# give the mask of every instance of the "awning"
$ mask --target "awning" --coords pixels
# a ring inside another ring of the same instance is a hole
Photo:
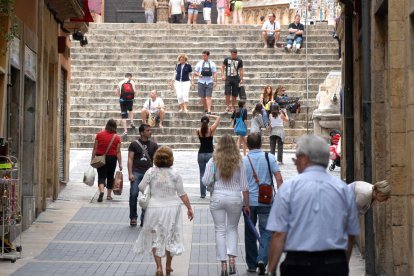
[[[84,14],[85,14],[83,18],[71,18],[70,21],[73,22],[92,22],[94,21],[89,8],[89,4],[90,0],[84,0],[83,2],[83,6]]]

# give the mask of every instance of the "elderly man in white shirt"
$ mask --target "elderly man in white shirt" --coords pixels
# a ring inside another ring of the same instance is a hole
[[[268,21],[265,21],[262,27],[262,36],[264,44],[264,48],[268,48],[268,44],[273,44],[273,40],[274,42],[274,47],[277,48],[276,44],[278,41],[280,37],[280,23],[277,21],[275,21],[275,15],[274,13],[270,13],[269,15],[268,13]]]
[[[269,260],[268,271],[275,276],[275,271],[283,250],[287,253],[285,261],[281,265],[281,275],[287,276],[306,275],[321,275],[344,276],[349,274],[348,262],[351,254],[354,237],[360,233],[354,194],[342,180],[328,174],[326,170],[329,163],[329,145],[323,138],[313,135],[303,135],[297,140],[296,158],[292,158],[300,174],[283,183],[276,196],[269,216],[266,230],[273,231],[269,252]]]
[[[157,95],[157,91],[155,89],[151,91],[150,95],[150,99],[146,100],[142,109],[141,112],[142,124],[146,124],[150,114],[155,118],[159,117],[159,127],[163,129],[163,123],[165,115],[165,108],[163,100]]]

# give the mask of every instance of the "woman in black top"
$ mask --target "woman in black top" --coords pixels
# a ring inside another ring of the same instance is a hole
[[[187,63],[188,58],[184,53],[178,56],[178,63],[175,68],[174,81],[175,81],[174,86],[176,91],[178,103],[180,108],[178,112],[183,112],[187,113],[188,109],[189,93],[191,85],[191,81],[190,80],[192,69],[191,65]]]
[[[213,143],[213,135],[219,124],[220,120],[220,116],[212,115],[206,115],[201,118],[201,128],[196,130],[196,133],[199,138],[200,142],[200,147],[198,153],[198,161],[200,173],[200,190],[201,198],[206,198],[206,186],[202,182],[202,178],[204,174],[207,162],[209,161],[212,156],[214,150]],[[216,121],[209,127],[210,118],[212,118]]]

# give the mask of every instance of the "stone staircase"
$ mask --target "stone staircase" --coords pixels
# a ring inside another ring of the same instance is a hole
[[[302,98],[302,113],[296,116],[296,124],[294,128],[285,127],[286,135],[285,148],[291,147],[296,137],[306,132],[307,128],[312,132],[311,116],[316,104],[315,100],[319,85],[323,82],[330,71],[340,69],[340,63],[337,59],[337,43],[330,35],[331,26],[325,25],[316,25],[308,26],[306,38],[308,49],[308,93],[306,93],[306,58],[304,48],[300,54],[286,53],[281,49],[264,49],[260,37],[260,26],[254,25],[233,26],[229,25],[198,25],[191,27],[187,25],[157,24],[124,24],[108,23],[104,24],[91,24],[87,35],[89,44],[82,48],[75,42],[71,52],[72,62],[71,77],[71,109],[70,113],[71,133],[71,148],[92,148],[95,134],[102,129],[109,118],[120,119],[119,103],[115,93],[116,84],[122,79],[125,73],[130,72],[138,85],[139,94],[134,104],[136,126],[140,124],[140,110],[152,89],[158,90],[166,105],[166,117],[163,129],[155,128],[152,135],[158,143],[167,145],[177,149],[185,149],[198,148],[199,142],[194,132],[199,125],[203,110],[195,89],[190,91],[189,114],[178,113],[178,106],[174,90],[168,85],[173,76],[177,55],[185,52],[189,58],[189,62],[193,67],[201,58],[201,52],[206,49],[211,52],[210,59],[220,67],[224,58],[229,55],[229,49],[234,47],[238,49],[239,56],[243,59],[245,71],[245,84],[248,98],[246,106],[250,111],[257,102],[265,84],[269,84],[275,89],[278,84],[285,84],[289,96],[298,96]],[[225,133],[233,133],[230,115],[225,115],[224,85],[219,72],[218,83],[213,92],[213,113],[221,116],[221,123],[216,135],[218,137]],[[128,129],[128,135],[123,138],[123,148],[139,136],[137,129]],[[268,136],[264,134],[264,147],[268,148]],[[287,32],[287,26],[282,26],[282,38]],[[279,43],[285,43],[283,38]],[[124,132],[119,128],[119,133]]]

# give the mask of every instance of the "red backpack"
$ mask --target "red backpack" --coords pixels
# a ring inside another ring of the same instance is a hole
[[[135,95],[134,89],[132,84],[131,83],[129,79],[128,81],[124,82],[121,86],[121,94],[120,98],[124,100],[133,100]]]

